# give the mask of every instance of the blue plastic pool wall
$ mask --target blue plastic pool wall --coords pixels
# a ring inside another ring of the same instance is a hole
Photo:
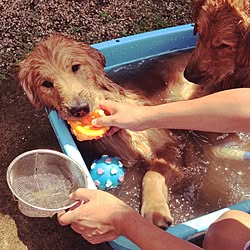
[[[193,28],[192,24],[188,24],[144,33],[100,43],[91,45],[102,52],[106,59],[106,69],[148,58],[187,49],[194,48],[197,39],[193,34]],[[198,235],[205,231],[221,214],[230,209],[237,209],[250,213],[250,200],[248,200],[227,208],[222,209],[180,224],[171,227],[166,231],[178,237],[188,240],[193,239]],[[58,115],[56,111],[51,111],[48,116],[62,150],[65,154],[71,157],[79,163],[87,174],[88,188],[97,189],[90,175],[82,156],[77,147],[68,128],[63,120]],[[139,249],[136,245],[124,237],[121,236],[109,244],[116,250]]]

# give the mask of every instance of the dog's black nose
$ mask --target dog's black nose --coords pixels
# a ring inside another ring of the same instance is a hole
[[[90,109],[89,104],[85,103],[84,104],[80,104],[82,105],[76,107],[72,107],[70,110],[70,113],[75,117],[82,117],[86,115],[90,112]]]
[[[184,71],[184,76],[187,80],[196,84],[200,84],[201,78],[201,74],[193,71],[194,70],[189,70],[189,68],[186,68]]]

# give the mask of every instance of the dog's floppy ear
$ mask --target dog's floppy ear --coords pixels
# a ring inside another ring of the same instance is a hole
[[[91,46],[84,43],[80,43],[80,45],[81,45],[83,49],[88,51],[88,55],[94,59],[94,60],[99,62],[102,65],[103,69],[106,65],[106,60],[103,54],[98,50]]]
[[[104,68],[106,65],[106,60],[104,56],[101,52],[96,49],[92,47],[90,48],[94,49],[93,54],[94,56],[102,65]]]
[[[239,46],[238,54],[237,59],[237,64],[243,66],[250,66],[250,25],[249,25],[244,34],[241,42]]]
[[[197,31],[197,24],[196,24],[201,8],[205,2],[205,0],[193,0],[192,2],[192,6],[191,10],[192,14],[192,19],[195,24],[193,32],[194,35],[196,35]]]
[[[26,59],[18,63],[18,76],[19,82],[28,98],[34,107],[38,109],[40,109],[45,106],[44,105],[38,95],[35,94],[35,84],[33,83],[34,79],[34,78],[30,72],[30,62],[28,62],[28,59]]]
[[[191,7],[193,21],[196,22],[199,15],[199,13],[201,9],[201,8],[204,4],[206,0],[193,0],[192,3],[192,9]]]

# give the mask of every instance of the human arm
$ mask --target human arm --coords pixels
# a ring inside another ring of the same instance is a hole
[[[79,189],[71,195],[71,198],[77,200],[84,200],[88,202],[68,212],[62,212],[58,214],[58,220],[61,225],[66,225],[71,224],[72,229],[83,236],[87,240],[92,243],[95,244],[116,239],[118,236],[123,235],[139,246],[140,248],[145,250],[158,249],[171,249],[175,250],[182,249],[188,250],[201,249],[196,246],[188,242],[178,238],[168,233],[148,222],[139,214],[136,211],[114,196],[106,192],[99,190]]]
[[[226,90],[199,98],[190,100],[175,102],[154,106],[138,106],[118,103],[107,101],[101,104],[101,108],[108,110],[111,114],[110,116],[99,118],[93,121],[94,126],[95,125],[113,126],[121,128],[127,128],[133,130],[142,130],[150,128],[186,129],[213,132],[250,132],[250,88],[240,88],[238,89]]]

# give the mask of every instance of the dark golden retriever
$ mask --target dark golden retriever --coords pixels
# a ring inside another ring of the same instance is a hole
[[[192,12],[193,18],[195,24],[194,33],[198,32],[199,35],[196,47],[189,61],[184,73],[185,77],[190,81],[195,83],[199,83],[204,86],[209,85],[209,93],[214,87],[214,91],[231,88],[246,87],[250,86],[250,0],[193,0]],[[205,91],[206,95],[208,91]]]
[[[102,54],[91,46],[72,40],[61,35],[55,35],[40,43],[36,47],[24,61],[20,62],[19,76],[20,82],[32,104],[38,108],[46,107],[56,109],[61,117],[65,120],[73,120],[85,115],[99,107],[100,100],[108,99],[120,102],[144,105],[156,104],[156,98],[147,98],[133,90],[129,90],[111,81],[104,70],[105,63],[105,59]],[[126,167],[140,165],[147,170],[142,183],[143,188],[142,197],[141,214],[153,223],[160,227],[166,228],[172,221],[168,205],[168,186],[180,180],[183,175],[182,171],[183,161],[181,157],[181,137],[174,135],[172,131],[161,129],[150,129],[142,132],[135,132],[127,130],[121,130],[112,136],[105,137],[101,139],[87,142],[88,146],[94,154],[107,154],[111,156],[118,156]],[[185,82],[183,75],[183,71],[186,64],[186,59],[176,57],[174,62],[169,62],[169,73],[166,77],[170,87],[176,82]],[[180,70],[180,62],[182,66]]]

